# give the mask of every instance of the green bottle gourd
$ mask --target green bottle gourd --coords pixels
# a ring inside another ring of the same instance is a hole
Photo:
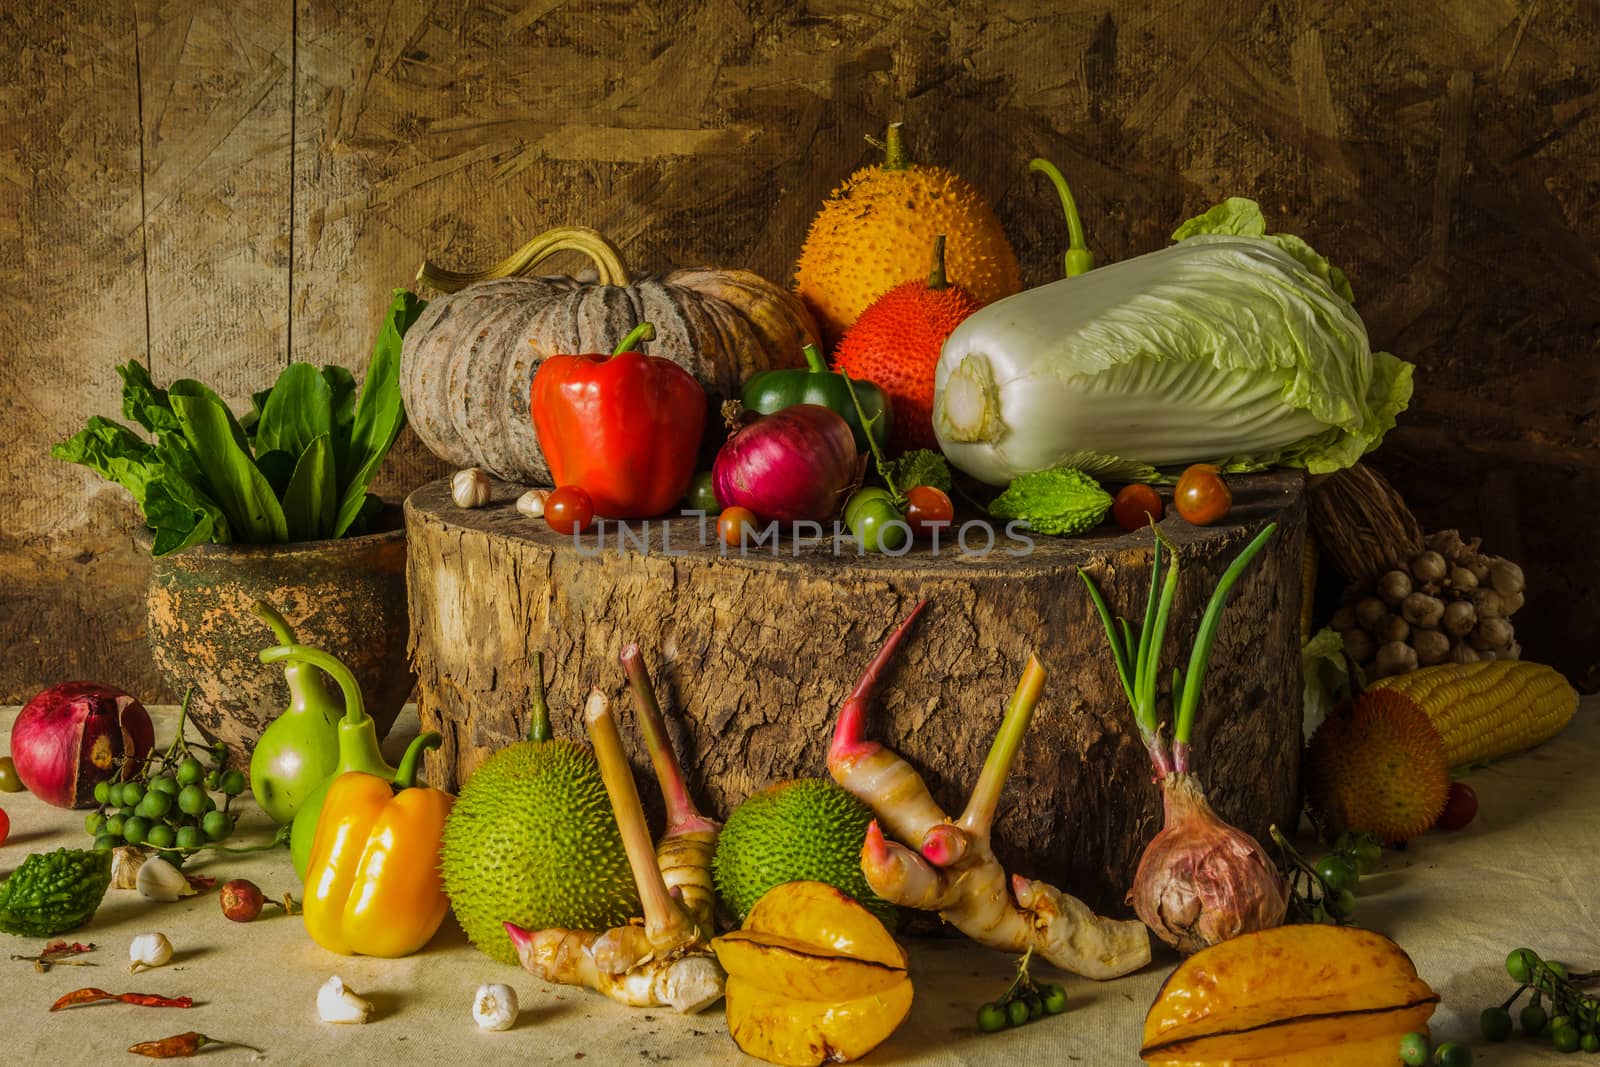
[[[338,761],[339,747],[337,725],[345,709],[328,690],[317,667],[291,658],[282,665],[290,696],[288,707],[264,730],[253,751],[249,771],[251,791],[259,806],[279,824],[289,824],[308,795],[333,773]],[[296,645],[295,634],[281,614],[265,601],[257,600],[251,610],[272,628],[280,646]]]
[[[366,713],[359,685],[350,670],[338,659],[324,651],[296,644],[270,648],[261,652],[259,658],[266,664],[288,661],[308,664],[324,671],[335,679],[344,694],[345,714],[337,725],[338,759],[333,771],[305,797],[291,822],[290,841],[291,856],[297,875],[304,879],[327,792],[336,778],[344,773],[359,771],[394,781],[414,781],[418,763],[423,752],[442,743],[442,736],[435,732],[423,733],[411,742],[404,754],[399,768],[389,765],[381,753],[375,722]]]

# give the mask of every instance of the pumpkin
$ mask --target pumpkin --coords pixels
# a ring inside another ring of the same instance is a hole
[[[707,392],[711,410],[740,395],[741,382],[758,371],[807,365],[802,349],[819,335],[813,318],[795,296],[749,271],[694,267],[631,280],[616,247],[594,229],[563,226],[536,237],[503,262],[481,271],[455,272],[425,262],[417,280],[447,294],[432,300],[404,336],[400,386],[408,417],[419,438],[438,457],[456,467],[480,467],[507,481],[549,485],[549,470],[537,442],[530,412],[530,382],[540,363],[551,355],[608,352],[642,320],[654,324],[655,338],[639,350],[669,358],[693,374]],[[594,263],[596,280],[563,276],[522,277],[561,250],[583,253]],[[703,442],[708,465],[719,441]]]

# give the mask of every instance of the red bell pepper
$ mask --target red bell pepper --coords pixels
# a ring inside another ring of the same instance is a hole
[[[556,486],[577,485],[590,494],[596,515],[616,519],[655,516],[668,510],[684,495],[694,474],[706,413],[706,394],[694,377],[671,360],[630,350],[637,341],[654,339],[654,326],[645,322],[628,334],[612,354],[556,355],[545,360],[534,375],[531,388],[531,412],[537,437]]]

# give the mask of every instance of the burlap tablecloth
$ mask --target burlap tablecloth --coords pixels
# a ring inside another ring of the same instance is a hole
[[[477,953],[450,920],[424,952],[396,961],[330,955],[307,938],[300,921],[270,909],[253,924],[227,922],[213,892],[173,904],[150,904],[133,891],[112,891],[92,921],[69,937],[96,943],[95,967],[58,967],[42,975],[30,963],[1,961],[4,1063],[144,1063],[123,1051],[132,1043],[191,1030],[265,1049],[263,1054],[221,1047],[202,1053],[211,1061],[363,1065],[429,1063],[749,1064],[728,1037],[720,1006],[700,1016],[626,1009],[592,993],[547,984]],[[1472,774],[1482,813],[1464,832],[1424,835],[1360,884],[1358,920],[1397,939],[1444,1000],[1432,1023],[1436,1038],[1471,1042],[1479,1064],[1524,1064],[1558,1059],[1546,1044],[1486,1045],[1477,1035],[1477,1012],[1512,992],[1502,962],[1508,950],[1524,944],[1551,958],[1600,967],[1600,698],[1589,697],[1564,735],[1538,749]],[[980,1035],[973,1024],[976,1007],[1005,988],[1014,959],[955,940],[911,942],[915,1005],[903,1027],[865,1062],[874,1064],[995,1065],[1074,1064],[1090,1067],[1134,1065],[1143,1013],[1175,958],[1163,951],[1142,973],[1102,985],[1067,976],[1069,1011],[999,1035]],[[50,808],[27,794],[0,795],[13,826],[0,854],[0,868],[8,873],[28,852],[87,845],[82,813]],[[271,895],[298,889],[286,851],[197,861],[190,870],[219,878],[249,877]],[[191,1010],[160,1010],[105,1003],[51,1015],[47,1009],[58,994],[85,985],[195,997]],[[333,973],[376,1002],[378,1018],[367,1026],[341,1027],[320,1023],[314,1005],[316,989]],[[485,981],[507,982],[519,991],[523,1014],[508,1033],[480,1033],[469,1015],[474,989]],[[129,977],[126,951],[134,934],[163,931],[177,948],[171,966]],[[241,843],[271,834],[266,818],[250,805],[237,837]],[[5,955],[35,953],[43,942],[0,935]],[[13,708],[0,712],[0,751],[8,751]],[[386,749],[415,734],[413,713],[398,726]],[[158,736],[172,727],[172,709],[157,709]]]

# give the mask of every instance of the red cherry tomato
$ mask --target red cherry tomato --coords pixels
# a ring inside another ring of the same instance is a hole
[[[746,531],[754,533],[756,529],[756,516],[750,509],[739,506],[733,506],[722,510],[718,520],[718,536],[723,543],[732,547],[741,547]]]
[[[1113,516],[1118,526],[1124,530],[1131,531],[1143,528],[1153,522],[1159,522],[1164,516],[1164,504],[1155,490],[1146,484],[1129,484],[1119,491],[1114,500]]]
[[[954,516],[953,502],[945,492],[935,486],[917,486],[907,491],[906,521],[916,533],[931,534],[938,524],[950,524]]]
[[[1472,787],[1462,782],[1453,782],[1450,787],[1445,808],[1435,824],[1435,829],[1451,831],[1463,828],[1472,822],[1478,812],[1478,800]]]
[[[2,809],[0,809],[0,844],[3,844],[9,838],[10,822],[9,815]]]
[[[545,500],[545,520],[552,530],[563,535],[586,531],[594,519],[594,510],[592,500],[588,492],[579,486],[570,485],[557,488]]]
[[[1193,525],[1204,526],[1217,522],[1227,514],[1232,504],[1231,492],[1220,474],[1219,468],[1211,464],[1195,464],[1186,469],[1178,481],[1173,497],[1175,506],[1180,516]]]

